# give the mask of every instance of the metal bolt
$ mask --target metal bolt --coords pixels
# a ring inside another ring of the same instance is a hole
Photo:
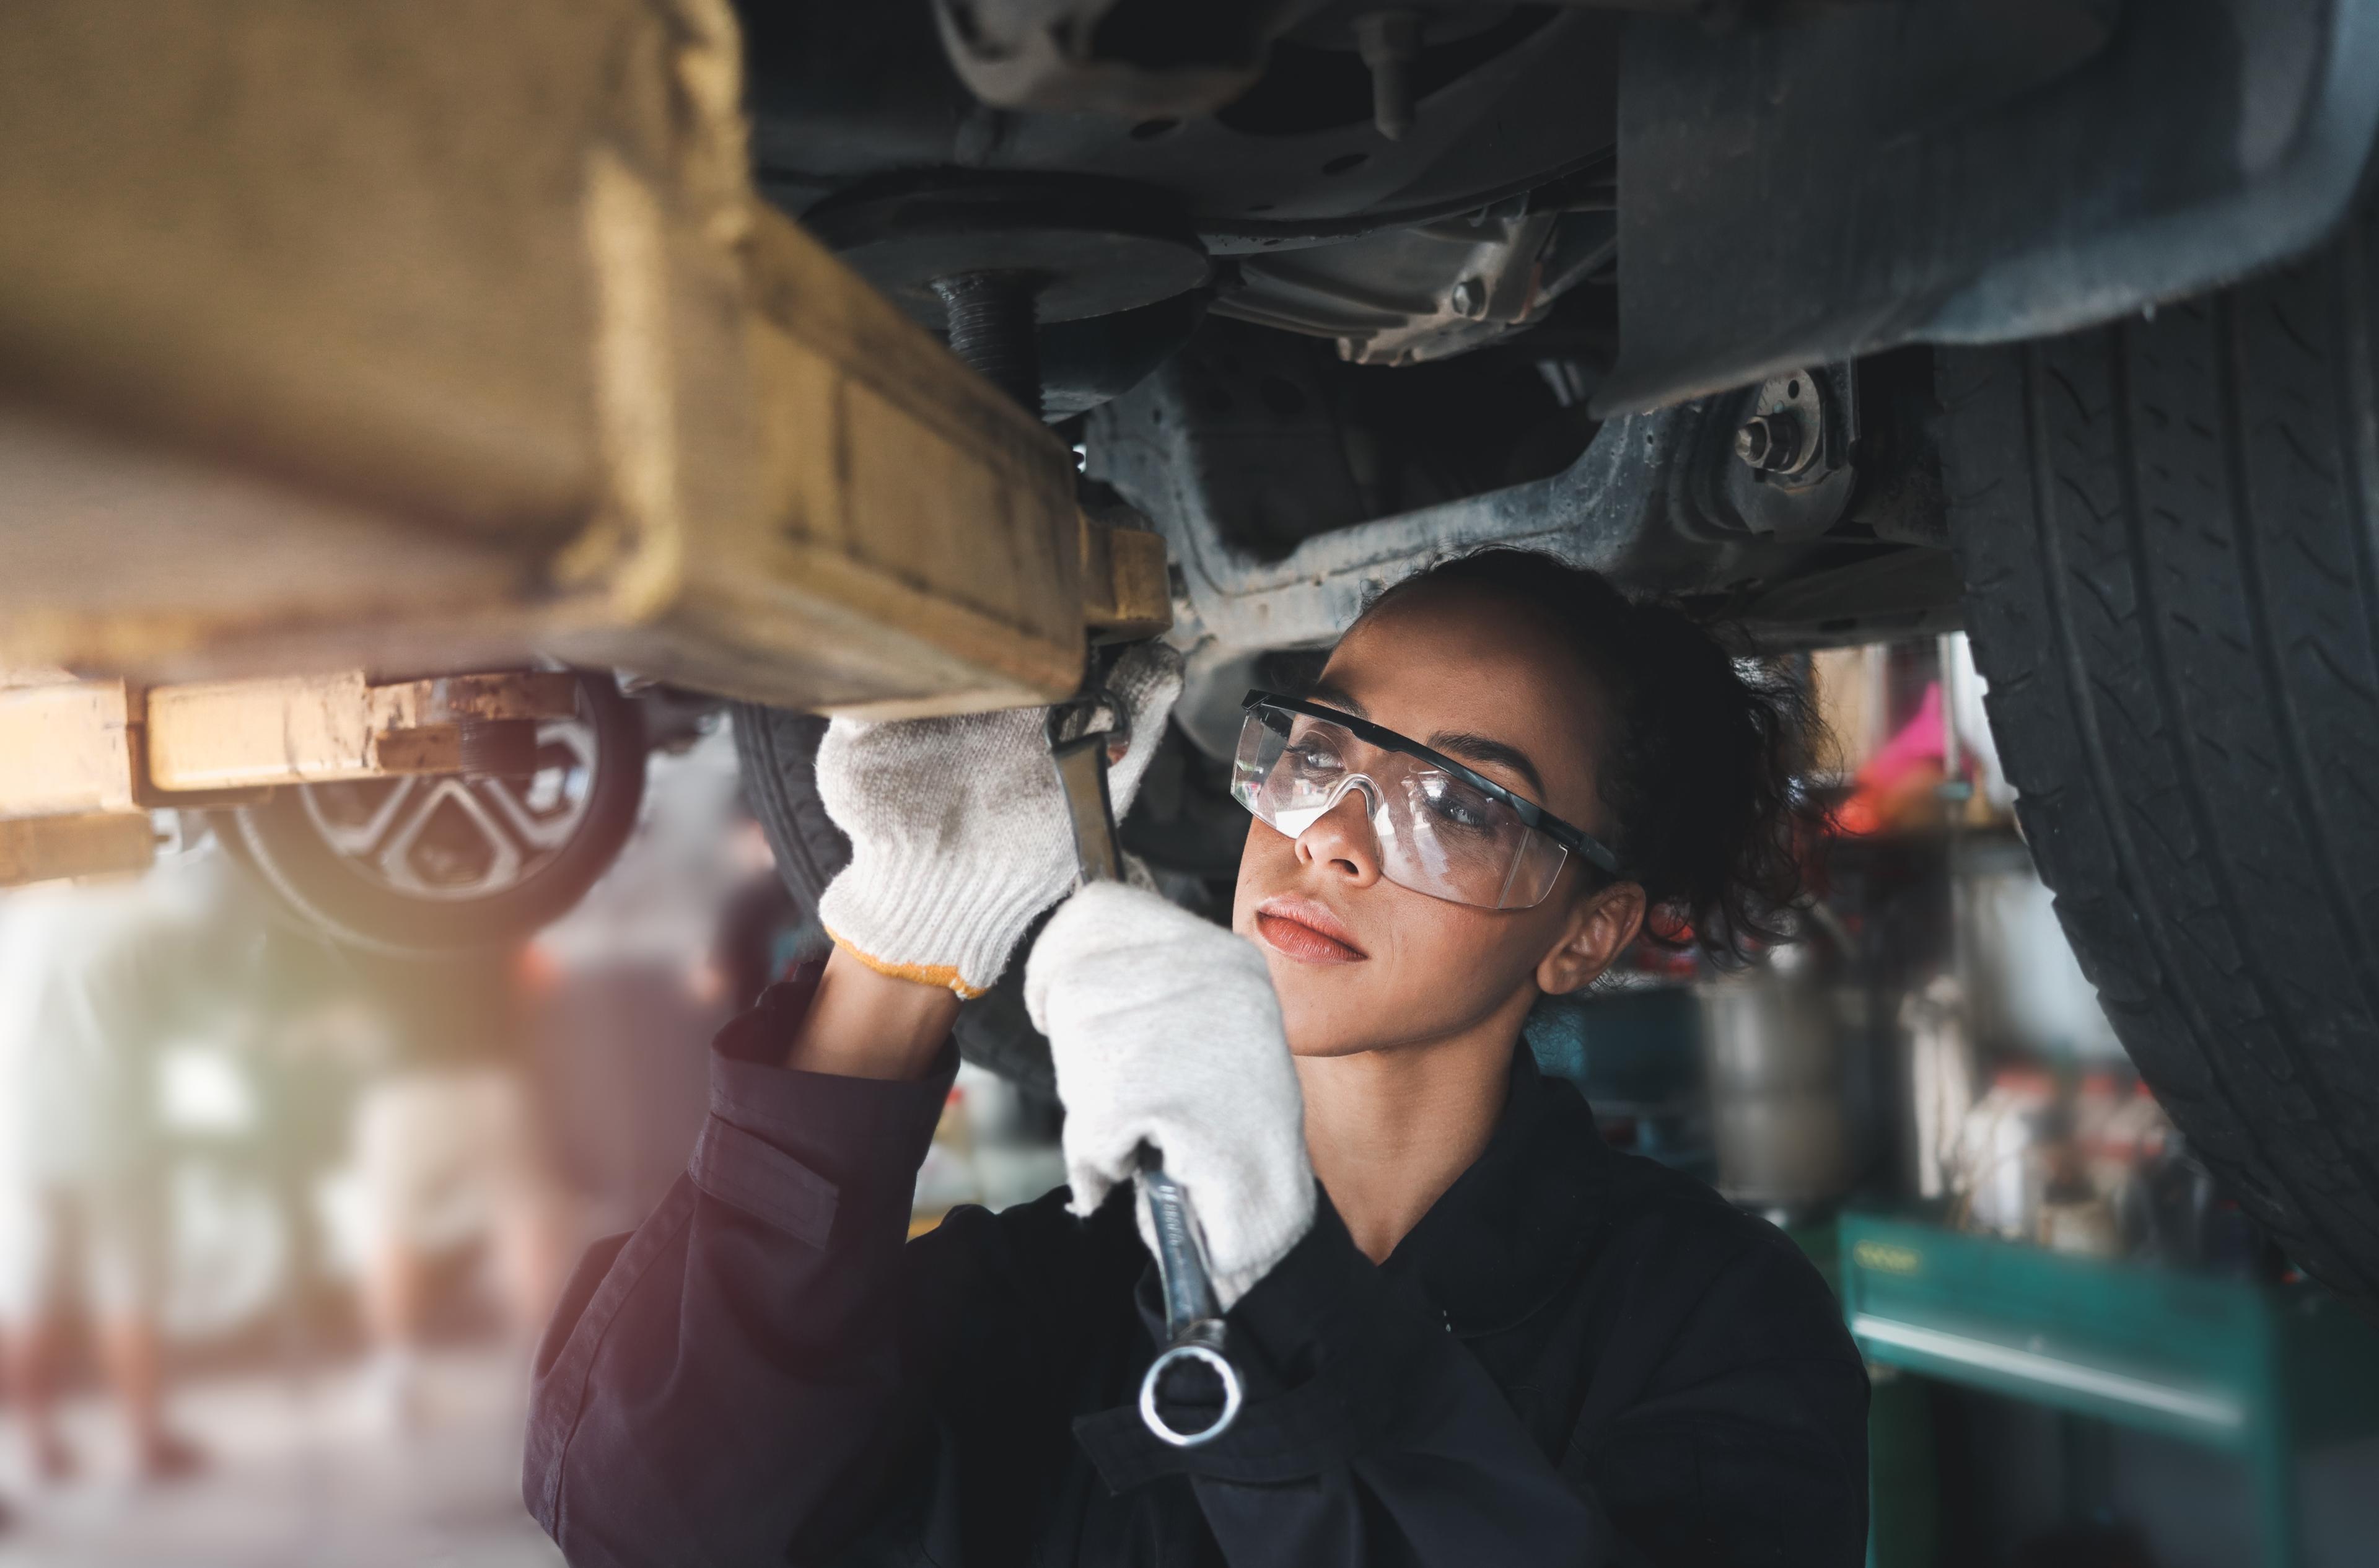
[[[931,286],[947,310],[949,346],[955,355],[1037,417],[1042,414],[1042,387],[1037,348],[1033,279],[1013,272],[973,272],[935,280]]]
[[[1771,441],[1766,419],[1760,416],[1755,416],[1739,427],[1735,434],[1735,451],[1739,459],[1756,470],[1762,466],[1770,447]]]
[[[1371,74],[1374,127],[1386,140],[1400,140],[1413,122],[1413,105],[1406,66],[1419,50],[1420,18],[1415,11],[1399,9],[1371,12],[1356,18],[1353,25],[1360,56]]]
[[[1466,277],[1457,282],[1453,290],[1450,304],[1457,315],[1467,318],[1476,318],[1483,314],[1486,308],[1486,291],[1482,283],[1475,277]]]
[[[1784,472],[1795,466],[1802,440],[1799,419],[1790,412],[1780,411],[1772,414],[1755,416],[1739,427],[1735,435],[1735,452],[1740,460],[1758,473]]]

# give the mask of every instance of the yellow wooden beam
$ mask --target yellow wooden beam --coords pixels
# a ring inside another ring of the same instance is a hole
[[[1117,526],[1084,516],[1081,525],[1084,615],[1092,633],[1100,642],[1137,640],[1160,634],[1171,625],[1171,594],[1166,549],[1162,537],[1146,529]]]
[[[289,6],[283,0],[26,0],[0,17],[0,664],[59,664],[163,684],[336,670],[501,669],[551,654],[759,701],[856,713],[943,712],[1052,699],[1073,689],[1086,633],[1157,624],[1141,545],[1128,616],[1113,577],[1085,576],[1070,452],[759,197],[750,182],[736,22],[728,0],[410,0],[404,6]]]
[[[0,820],[0,887],[78,876],[138,872],[151,864],[155,840],[152,820],[144,813],[90,814]]]
[[[0,819],[224,803],[224,793],[337,779],[454,771],[460,766],[461,730],[464,723],[567,717],[575,711],[576,678],[566,672],[534,671],[455,676],[375,684],[359,674],[135,688],[117,681],[0,687]]]
[[[412,773],[456,771],[460,765],[460,724],[468,721],[566,717],[574,712],[575,680],[567,673],[540,672],[462,677],[375,685],[353,671],[345,675],[157,687],[145,694],[145,742],[148,785],[157,792],[211,791]]]
[[[32,816],[51,814],[130,812],[139,806],[135,701],[122,681],[0,688],[0,816]]]

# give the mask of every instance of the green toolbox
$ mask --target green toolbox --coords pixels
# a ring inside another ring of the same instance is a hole
[[[2298,1568],[2295,1455],[2321,1444],[2379,1431],[2379,1329],[2343,1301],[2313,1285],[2275,1286],[2074,1255],[1855,1212],[1839,1221],[1839,1288],[1848,1325],[1870,1366],[1931,1378],[2200,1442],[2236,1456],[2252,1467],[2266,1568]],[[1903,1444],[1920,1440],[1922,1422],[1879,1420],[1871,1431],[1871,1468],[1878,1500],[1869,1557],[1874,1568],[1918,1568],[1930,1560],[1928,1531],[1889,1517],[1891,1498],[1907,1496]],[[1879,1383],[1878,1417],[1891,1403]]]

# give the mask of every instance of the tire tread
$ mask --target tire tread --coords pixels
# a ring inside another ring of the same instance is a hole
[[[2379,814],[2371,810],[2379,772],[2379,587],[2370,531],[2379,490],[2369,212],[2343,242],[2306,262],[2204,300],[2060,340],[1938,356],[1945,468],[1976,658],[2023,825],[2075,948],[2127,1047],[2183,1131],[2252,1212],[2306,1266],[2342,1288],[2379,1295]]]

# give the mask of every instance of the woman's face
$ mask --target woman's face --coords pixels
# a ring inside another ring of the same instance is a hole
[[[1446,1040],[1530,1004],[1540,991],[1569,991],[1592,980],[1634,934],[1643,905],[1632,884],[1585,894],[1585,873],[1573,854],[1550,896],[1533,908],[1500,911],[1451,902],[1386,881],[1361,790],[1354,790],[1296,839],[1251,817],[1236,890],[1232,927],[1265,951],[1294,1053],[1322,1057]],[[1422,585],[1396,596],[1352,630],[1329,658],[1314,700],[1355,713],[1455,758],[1592,835],[1609,835],[1593,773],[1599,702],[1581,663],[1541,616],[1473,585]]]

